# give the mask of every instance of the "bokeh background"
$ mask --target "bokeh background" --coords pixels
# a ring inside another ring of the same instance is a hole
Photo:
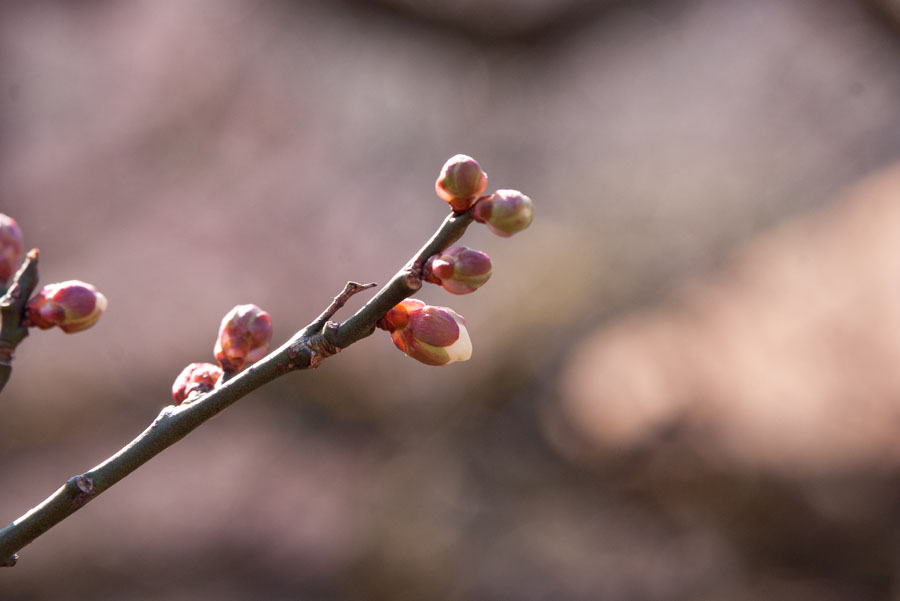
[[[385,282],[420,245],[447,213],[431,187],[443,160],[459,151],[476,157],[490,175],[490,188],[521,188],[537,203],[534,226],[509,240],[473,226],[464,241],[494,258],[493,280],[476,294],[454,298],[430,286],[419,297],[465,314],[475,346],[473,361],[444,368],[421,367],[396,351],[382,331],[310,371],[284,377],[232,407],[24,549],[18,567],[0,572],[0,599],[191,600],[723,600],[826,601],[900,599],[900,7],[895,0],[465,0],[27,2],[0,2],[0,210],[15,217],[41,255],[42,282],[81,279],[98,285],[111,304],[98,327],[76,336],[35,331],[17,352],[13,377],[0,399],[0,521],[8,522],[128,442],[169,402],[170,384],[185,363],[210,360],[218,320],[232,305],[253,302],[272,312],[278,343],[312,319],[348,280]]]

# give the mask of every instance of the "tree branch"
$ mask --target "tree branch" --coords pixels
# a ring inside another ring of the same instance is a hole
[[[28,331],[24,324],[25,306],[38,283],[38,249],[33,249],[27,254],[23,263],[15,275],[10,286],[0,298],[0,392],[11,376],[13,354],[19,343],[28,335]]]
[[[193,401],[165,407],[147,429],[117,453],[89,471],[71,478],[43,502],[0,531],[0,566],[15,566],[18,551],[165,449],[177,442],[203,423],[246,395],[287,372],[316,367],[326,358],[355,342],[372,334],[376,322],[398,303],[415,293],[422,286],[421,269],[428,257],[444,250],[461,237],[472,220],[469,212],[449,215],[433,236],[387,284],[355,314],[339,324],[329,321],[351,296],[375,285],[350,282],[322,314],[280,347],[255,364]]]

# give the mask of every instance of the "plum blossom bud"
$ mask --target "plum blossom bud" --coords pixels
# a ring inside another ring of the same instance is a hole
[[[8,281],[16,271],[23,258],[24,248],[24,239],[22,231],[14,219],[4,214],[0,213],[0,286]]]
[[[33,297],[26,304],[26,325],[46,329],[57,326],[67,333],[74,333],[88,328],[96,323],[107,306],[107,299],[90,284],[75,280],[45,286]]]
[[[407,355],[423,363],[436,366],[469,359],[472,352],[472,344],[466,328],[464,318],[448,308],[427,305],[421,301],[414,299],[406,299],[390,310],[376,325],[390,332],[392,340],[397,347]]]
[[[475,220],[486,224],[491,231],[497,235],[504,237],[508,237],[527,228],[532,222],[534,210],[532,201],[529,197],[516,190],[498,190],[493,194],[479,198],[476,202],[472,214]]]
[[[492,265],[490,257],[483,252],[465,247],[453,247],[435,255],[431,256],[425,264],[423,272],[423,280],[437,284],[449,292],[460,295],[473,292],[489,280],[491,275]]]
[[[223,374],[223,370],[219,366],[208,363],[191,363],[183,369],[174,382],[172,388],[172,395],[176,406],[187,400],[193,400],[194,397],[212,390]]]
[[[247,364],[257,361],[266,355],[268,348],[268,344],[272,336],[272,326],[269,314],[253,304],[238,305],[227,313],[221,322],[218,338],[215,345],[214,352],[217,361],[226,372],[237,372]]]
[[[438,196],[450,204],[453,210],[459,212],[467,210],[473,203],[475,199],[485,191],[488,178],[476,160],[464,154],[458,154],[448,160],[444,165],[436,181],[435,188]]]

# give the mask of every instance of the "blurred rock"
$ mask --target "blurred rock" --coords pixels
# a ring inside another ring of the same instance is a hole
[[[896,259],[900,250],[900,166],[866,179],[840,203],[819,212],[789,221],[753,241],[716,274],[681,285],[667,302],[619,318],[598,330],[572,353],[562,380],[562,411],[568,424],[590,444],[614,453],[652,443],[672,433],[713,464],[770,470],[785,474],[852,473],[861,469],[896,469],[900,464],[896,426],[900,421],[900,381],[894,366],[900,356],[900,275]]]

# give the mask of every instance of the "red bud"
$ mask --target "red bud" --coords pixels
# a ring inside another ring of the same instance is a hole
[[[269,314],[253,304],[236,306],[224,316],[220,326],[219,333],[214,350],[215,358],[226,372],[237,372],[247,364],[257,361],[266,355],[268,348],[268,344],[272,336],[272,326]]]
[[[0,214],[0,286],[8,281],[15,273],[24,256],[24,239],[22,231],[14,219],[4,214]]]
[[[208,363],[191,363],[179,374],[172,386],[172,394],[175,404],[178,405],[185,401],[212,390],[223,374],[223,370],[218,366]]]
[[[429,258],[424,266],[423,277],[426,281],[437,284],[449,292],[456,294],[465,294],[473,292],[489,280],[491,274],[492,264],[489,256],[483,252],[464,247],[453,247]]]
[[[64,282],[45,286],[26,304],[26,325],[46,329],[57,326],[67,333],[73,333],[89,328],[97,322],[108,304],[104,295],[97,291],[95,287],[89,284],[75,280]]]

